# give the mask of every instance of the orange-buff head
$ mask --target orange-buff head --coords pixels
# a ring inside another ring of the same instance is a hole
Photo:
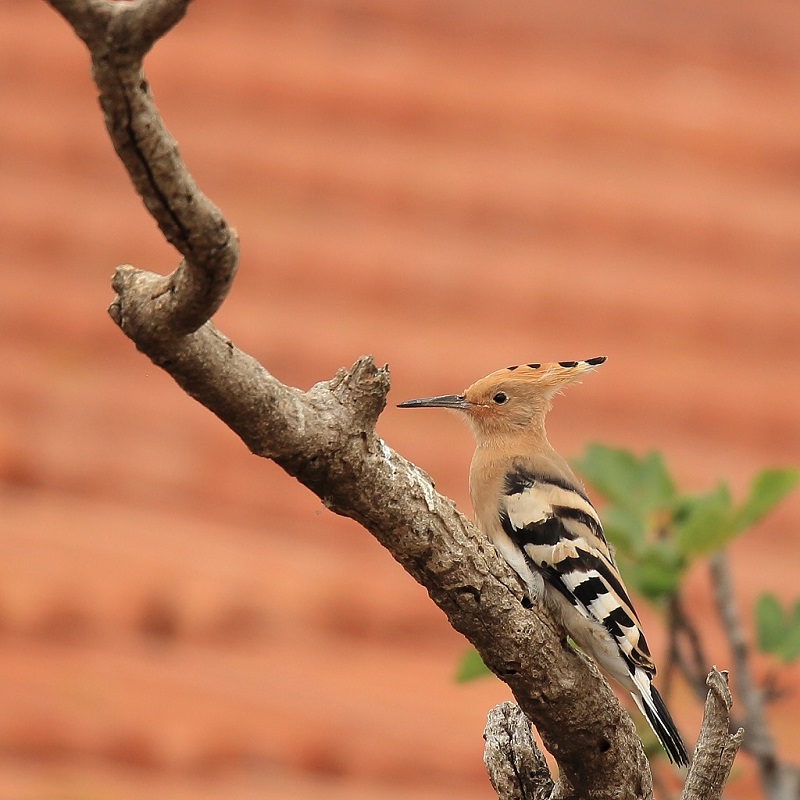
[[[544,432],[544,420],[554,394],[569,385],[578,382],[583,375],[594,370],[605,361],[605,356],[580,361],[524,364],[499,370],[475,382],[461,394],[415,399],[397,404],[401,408],[438,407],[456,410],[465,414],[472,427],[479,444],[497,437],[520,435],[524,432]]]

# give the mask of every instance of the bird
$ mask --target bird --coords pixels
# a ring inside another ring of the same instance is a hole
[[[475,436],[476,446],[470,467],[469,490],[477,526],[519,576],[532,599],[541,599],[579,648],[630,693],[672,762],[680,766],[688,766],[687,751],[672,717],[652,681],[657,671],[638,617],[615,562],[613,549],[605,537],[600,519],[585,490],[565,459],[549,444],[544,423],[554,395],[606,362],[606,356],[584,360],[523,364],[500,369],[474,383],[462,393],[409,400],[398,404],[400,408],[434,407],[454,410],[465,416]]]

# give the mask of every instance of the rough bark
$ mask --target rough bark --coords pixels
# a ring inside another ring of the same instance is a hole
[[[744,730],[740,727],[735,734],[729,734],[730,712],[732,702],[727,680],[727,673],[717,671],[715,667],[709,674],[706,682],[709,689],[704,709],[704,716],[698,741],[680,800],[719,800],[744,735]]]
[[[485,744],[484,753],[484,763],[492,785],[500,800],[546,800],[550,797],[554,785],[544,758],[533,737],[530,722],[518,706],[510,702],[504,702],[490,711],[484,733]]]
[[[119,327],[152,362],[167,371],[186,392],[213,412],[240,437],[253,453],[271,458],[320,497],[331,511],[353,518],[371,532],[427,591],[455,628],[473,643],[490,669],[510,686],[519,704],[558,763],[559,776],[551,797],[650,798],[653,790],[649,767],[631,720],[592,663],[569,647],[543,609],[523,607],[523,592],[513,572],[450,501],[437,493],[429,476],[386,445],[373,430],[389,391],[389,373],[366,356],[305,392],[284,385],[217,330],[209,320],[225,298],[235,274],[238,257],[237,237],[217,208],[196,187],[155,107],[140,62],[153,43],[183,17],[189,0],[157,0],[110,3],[105,0],[47,0],[68,21],[87,46],[109,136],[136,189],[163,233],[184,258],[175,271],[166,277],[127,266],[119,267],[112,283],[117,296],[108,311]]]
[[[512,703],[506,702],[495,707],[489,714],[484,733],[484,762],[491,782],[500,800],[545,800],[552,795],[554,785],[542,753],[538,748],[531,732],[530,722],[520,708]],[[732,701],[725,672],[719,672],[713,667],[706,680],[708,691],[704,708],[703,722],[694,755],[681,796],[681,800],[719,800],[744,735],[742,728],[733,734],[729,733]]]

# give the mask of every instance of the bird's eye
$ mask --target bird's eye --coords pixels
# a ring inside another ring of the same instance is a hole
[[[502,392],[498,392],[492,398],[494,403],[501,405],[507,402],[508,398],[506,394]]]

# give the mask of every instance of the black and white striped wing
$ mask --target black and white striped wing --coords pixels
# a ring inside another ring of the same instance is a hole
[[[597,513],[583,492],[563,479],[528,473],[519,469],[507,476],[505,490],[500,510],[500,520],[505,533],[523,552],[531,567],[539,571],[547,582],[563,595],[585,618],[601,623],[616,642],[632,673],[637,666],[653,676],[655,668],[637,616],[614,563]]]

